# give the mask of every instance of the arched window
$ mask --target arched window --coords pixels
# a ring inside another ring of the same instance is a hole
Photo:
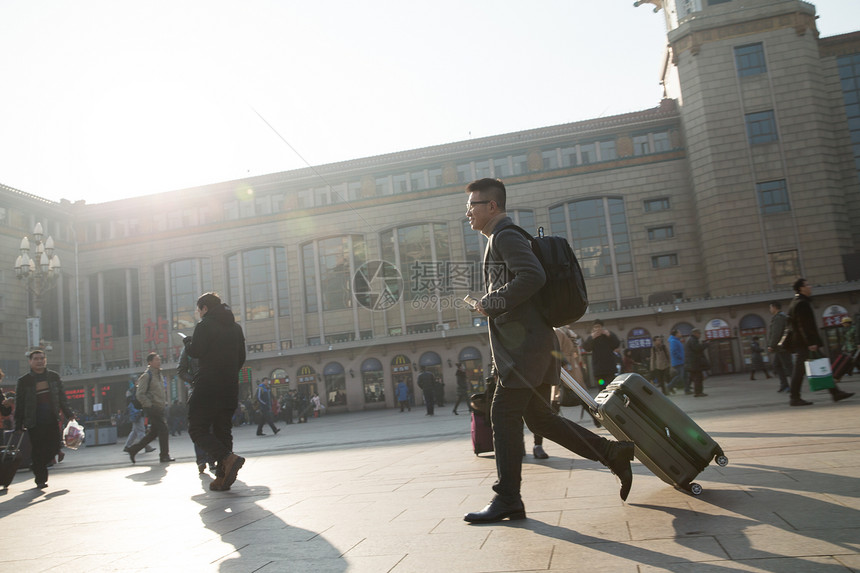
[[[360,368],[362,379],[363,390],[366,403],[385,402],[384,387],[384,377],[382,364],[377,358],[369,358],[364,360]]]
[[[345,372],[343,366],[337,362],[331,362],[324,367],[323,374],[325,385],[326,394],[325,398],[328,406],[339,406],[346,405],[346,391]]]

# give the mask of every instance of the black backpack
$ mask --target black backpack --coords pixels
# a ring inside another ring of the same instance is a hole
[[[545,236],[543,227],[538,227],[538,236],[534,237],[517,225],[505,227],[517,230],[529,239],[534,253],[544,269],[547,281],[538,293],[542,313],[548,324],[554,327],[564,326],[575,322],[585,314],[588,306],[587,292],[583,274],[577,259],[569,243],[565,238],[556,236]]]

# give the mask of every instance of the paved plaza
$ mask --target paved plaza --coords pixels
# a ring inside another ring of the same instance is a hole
[[[235,449],[248,458],[231,492],[209,492],[209,476],[198,476],[188,435],[170,439],[175,463],[159,465],[156,453],[139,456],[137,465],[131,465],[120,444],[80,448],[52,469],[47,490],[35,490],[31,472],[22,470],[0,500],[0,570],[20,572],[54,571],[417,572],[585,571],[592,572],[707,572],[753,571],[791,573],[860,571],[860,395],[835,405],[826,393],[804,395],[814,406],[790,409],[774,379],[752,381],[738,374],[706,380],[707,398],[676,395],[673,399],[722,445],[729,459],[728,467],[709,466],[697,480],[705,490],[698,498],[671,488],[634,461],[634,485],[627,504],[619,500],[617,479],[598,463],[576,457],[552,443],[545,444],[550,460],[534,460],[528,435],[523,494],[528,520],[469,526],[461,517],[489,502],[496,469],[491,453],[476,457],[471,450],[468,415],[453,416],[448,405],[429,418],[420,407],[409,413],[383,410],[329,416],[285,428],[278,436],[255,437],[255,426],[237,428]],[[854,375],[842,388],[860,392],[860,376]],[[579,409],[564,409],[565,416],[578,420]]]

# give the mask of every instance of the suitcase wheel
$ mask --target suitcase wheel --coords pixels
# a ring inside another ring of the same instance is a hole
[[[703,489],[701,485],[697,483],[693,483],[689,484],[689,492],[696,496],[700,495],[702,493]]]
[[[720,454],[715,457],[715,461],[719,466],[723,467],[727,466],[728,462],[728,458],[723,454]]]

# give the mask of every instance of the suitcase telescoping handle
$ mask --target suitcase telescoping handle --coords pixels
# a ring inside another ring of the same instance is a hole
[[[593,413],[598,414],[598,404],[588,392],[588,391],[579,384],[563,367],[560,371],[561,375],[561,379],[567,387],[571,389]]]

